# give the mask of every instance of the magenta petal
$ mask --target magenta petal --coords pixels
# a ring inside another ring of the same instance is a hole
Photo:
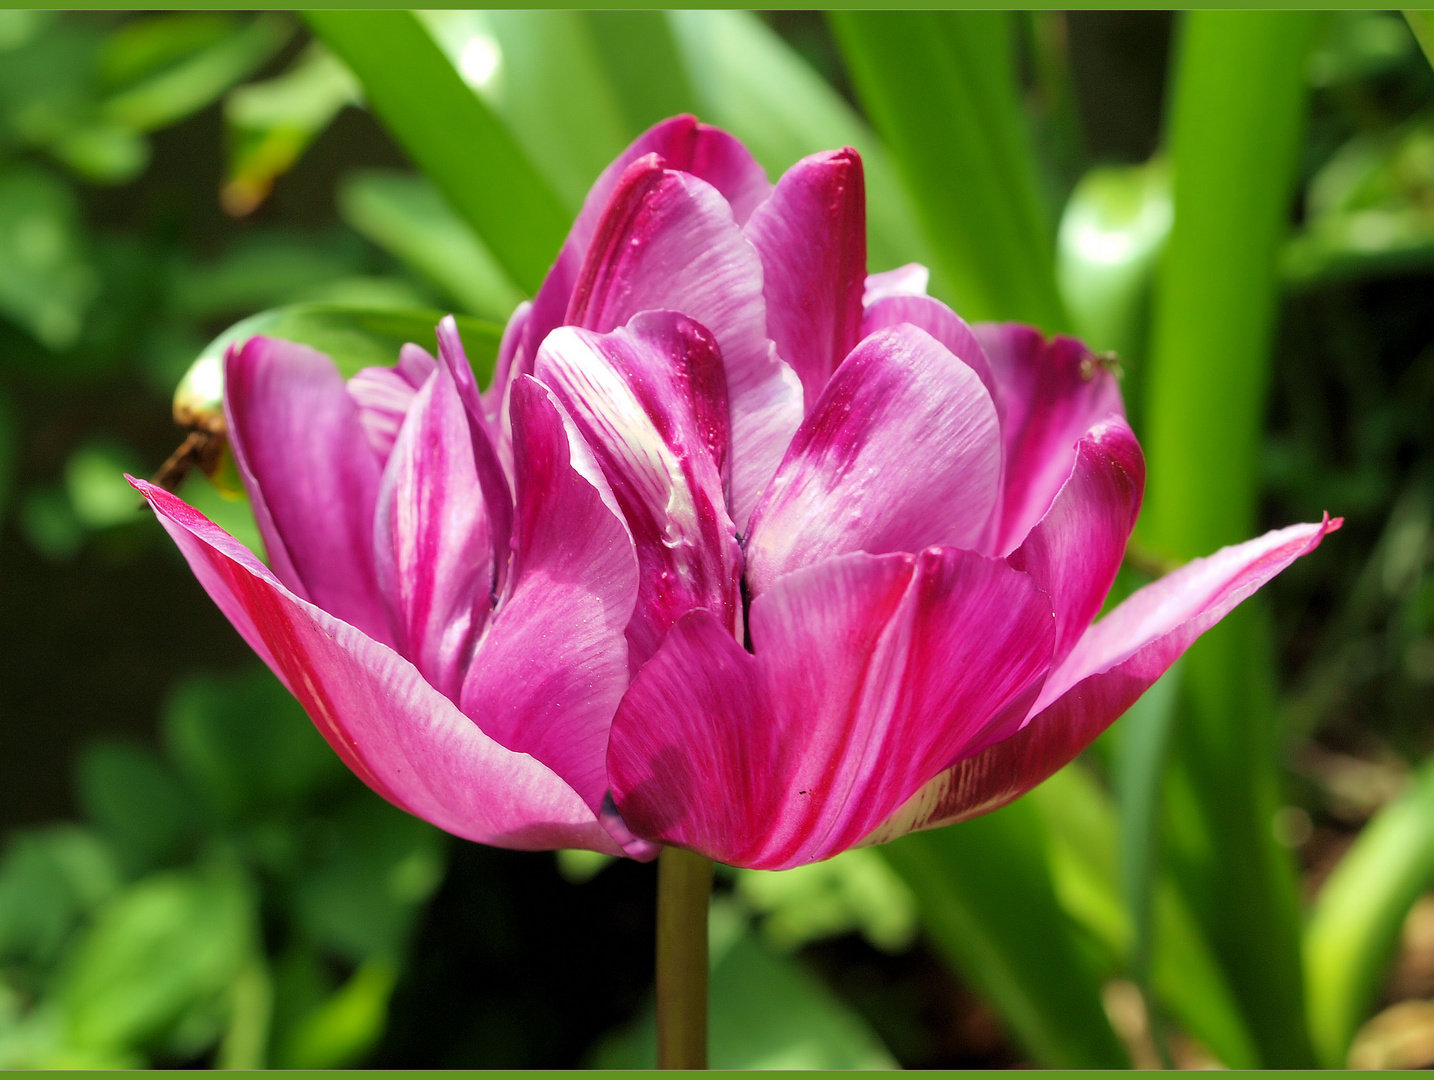
[[[631,531],[641,571],[637,605],[627,629],[630,667],[635,670],[653,654],[669,627],[687,610],[706,607],[739,639],[742,634],[740,583],[741,553],[725,504],[723,475],[728,443],[728,411],[725,376],[715,342],[704,328],[676,312],[650,312],[635,317],[627,326],[605,335],[570,327],[556,329],[540,347],[534,373],[553,393],[591,447]]]
[[[926,295],[929,283],[930,269],[919,263],[910,263],[893,270],[868,275],[865,284],[863,303],[868,306],[890,296],[915,296]]]
[[[559,255],[534,300],[530,324],[523,335],[524,363],[520,373],[529,373],[538,347],[550,331],[561,325],[590,244],[621,177],[632,163],[649,154],[658,154],[671,168],[688,173],[712,185],[730,206],[735,221],[741,226],[772,190],[765,173],[741,142],[722,130],[700,123],[690,115],[679,115],[659,123],[640,136],[606,168],[593,185]]]
[[[518,496],[512,571],[508,588],[480,643],[463,686],[460,706],[491,736],[512,750],[531,754],[568,782],[597,813],[607,791],[604,763],[610,722],[629,680],[625,631],[637,594],[637,563],[630,537],[599,470],[580,434],[566,422],[560,408],[543,386],[525,375],[512,388],[512,412]]]
[[[1196,560],[1137,592],[1087,631],[1075,649],[1049,676],[1027,724],[1014,736],[956,764],[926,785],[866,839],[865,843],[882,843],[909,832],[953,823],[995,810],[1030,790],[1072,760],[1125,711],[1206,631],[1294,560],[1316,549],[1323,537],[1343,523],[1326,515],[1323,523],[1292,526]]]
[[[345,763],[374,790],[394,804],[454,834],[482,843],[527,850],[578,847],[618,854],[620,850],[576,793],[547,767],[526,754],[515,753],[497,744],[420,677],[415,668],[392,650],[292,594],[239,543],[181,500],[142,481],[130,480],[151,504],[207,592],[248,642],[295,696]]]
[[[944,303],[925,295],[891,295],[866,304],[859,335],[864,338],[880,330],[905,323],[918,327],[932,336],[975,372],[989,392],[996,407],[998,418],[1003,418],[1002,403],[998,384],[984,349],[969,325]]]
[[[772,196],[753,213],[744,230],[760,254],[763,268],[768,331],[783,359],[792,366],[802,383],[808,413],[833,372],[859,340],[866,266],[865,193],[861,159],[855,150],[849,148],[812,155],[796,163],[780,179]]]
[[[999,493],[1000,436],[994,404],[975,372],[924,331],[904,324],[864,339],[833,376],[816,407],[798,431],[774,479],[754,514],[746,547],[748,589],[758,596],[784,574],[846,552],[915,552],[932,544],[971,548],[984,536]]]
[[[406,344],[401,348],[399,362],[395,367],[376,366],[363,369],[347,381],[347,390],[358,406],[360,422],[370,445],[377,456],[381,468],[387,460],[395,439],[414,397],[436,367],[436,361],[427,351],[414,344]]]
[[[390,611],[399,652],[412,661],[429,684],[455,701],[475,643],[489,611],[493,551],[487,515],[471,450],[468,420],[447,367],[432,375],[417,396],[389,457],[378,496],[374,545],[379,584]]]
[[[372,552],[373,520],[381,467],[365,434],[358,407],[332,361],[309,347],[257,336],[227,354],[225,369],[225,409],[230,442],[274,571],[293,592],[386,644],[391,642],[386,611],[377,584]]]
[[[1125,416],[1116,378],[1081,342],[1067,337],[1045,338],[1037,329],[1019,324],[978,324],[974,329],[987,354],[1000,389],[1006,457],[1002,516],[994,550],[1003,555],[1015,549],[1045,513],[1072,470],[1076,444],[1091,427],[1110,416]]]
[[[801,384],[767,337],[762,265],[756,250],[735,223],[729,206],[712,186],[689,175],[664,168],[661,160],[651,155],[634,163],[625,173],[600,224],[571,301],[565,322],[603,333],[618,328],[636,314],[650,310],[679,311],[712,332],[719,346],[726,372],[731,416],[731,471],[729,507],[740,531],[802,418]]]
[[[827,858],[855,844],[952,759],[1013,729],[1035,698],[1049,662],[1052,634],[1050,605],[1028,578],[998,560],[947,548],[910,555],[848,555],[787,576],[751,605],[751,628],[755,654],[747,654],[708,612],[692,612],[675,626],[655,657],[638,673],[613,724],[608,763],[614,798],[630,829],[647,838],[687,847],[731,865],[779,869]]]
[[[489,564],[492,569],[491,591],[495,596],[503,591],[507,578],[513,521],[512,492],[495,441],[493,431],[485,414],[483,403],[454,318],[450,315],[444,318],[436,328],[441,363],[446,367],[468,419],[469,444],[488,520],[488,529],[492,544],[492,556]]]
[[[1075,466],[1047,513],[1009,558],[1012,566],[1025,571],[1052,597],[1056,616],[1055,664],[1065,659],[1100,610],[1119,569],[1141,505],[1145,474],[1144,460],[1138,442],[1123,418],[1114,416],[1093,428],[1077,445]]]

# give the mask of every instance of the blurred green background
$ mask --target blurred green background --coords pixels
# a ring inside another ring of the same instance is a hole
[[[458,842],[391,808],[354,781],[207,599],[119,474],[151,475],[187,435],[169,417],[174,386],[208,344],[242,318],[324,345],[352,367],[456,310],[480,370],[513,306],[537,286],[590,182],[633,136],[662,117],[687,110],[740,136],[774,177],[804,154],[850,143],[867,163],[871,269],[928,262],[934,291],[969,319],[1023,319],[1114,353],[1151,470],[1145,511],[1115,598],[1180,562],[1269,528],[1341,513],[1347,525],[1204,640],[1081,760],[997,815],[787,873],[721,872],[712,917],[712,1065],[738,1067],[1434,1065],[1434,261],[1434,71],[1434,25],[1397,13],[920,13],[568,12],[64,14],[0,11],[0,1015],[0,1067],[213,1066],[555,1067],[650,1064],[654,868],[574,853],[515,854]],[[243,539],[254,534],[248,511],[195,471],[181,493]]]

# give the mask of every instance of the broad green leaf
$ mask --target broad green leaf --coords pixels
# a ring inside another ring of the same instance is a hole
[[[1126,371],[1123,389],[1128,406],[1138,411],[1152,280],[1172,223],[1170,180],[1165,163],[1158,159],[1141,166],[1101,166],[1087,172],[1074,189],[1063,212],[1058,233],[1057,272],[1061,293],[1076,332],[1092,349],[1114,351]]]
[[[79,760],[77,782],[79,802],[92,823],[115,850],[125,870],[131,874],[147,870],[186,855],[201,827],[202,812],[188,791],[151,750],[138,746],[104,741],[88,747]]]
[[[172,691],[164,709],[163,726],[166,748],[180,772],[223,821],[235,821],[256,818],[288,810],[324,791],[346,775],[342,765],[293,697],[266,668],[258,667],[227,677],[200,675],[185,680]]]
[[[67,1042],[79,1047],[116,1048],[139,1047],[161,1036],[195,1006],[223,996],[248,961],[254,947],[254,915],[245,885],[234,875],[219,872],[202,875],[187,872],[154,875],[116,895],[100,909],[91,928],[73,946],[47,1003],[64,1017]]]
[[[1397,14],[1381,11],[1332,11],[1325,19],[1315,47],[1309,57],[1307,76],[1310,84],[1320,89],[1376,78],[1400,66],[1417,49],[1408,24]]]
[[[1168,880],[1150,882],[1149,957],[1144,974],[1139,967],[1141,943],[1127,903],[1122,903],[1124,831],[1129,810],[1124,805],[1118,822],[1116,808],[1090,774],[1077,763],[1057,773],[1029,796],[1047,825],[1053,881],[1063,908],[1099,942],[1115,963],[1137,979],[1147,994],[1153,993],[1159,1005],[1224,1064],[1236,1068],[1253,1068],[1260,1059],[1220,969],[1179,893]],[[1121,725],[1137,719],[1127,714]]]
[[[338,231],[316,237],[288,231],[255,231],[231,246],[216,259],[179,265],[174,271],[167,301],[176,313],[201,319],[248,314],[268,308],[314,300],[313,294],[342,281],[363,274],[369,258],[360,240]]]
[[[9,965],[22,958],[46,967],[54,960],[77,920],[111,895],[120,886],[119,871],[111,850],[93,833],[71,824],[15,834],[9,841],[0,865],[0,960]]]
[[[387,1019],[388,1004],[398,976],[396,965],[389,958],[375,958],[362,963],[344,984],[298,1023],[287,1036],[278,1054],[278,1067],[288,1069],[327,1069],[351,1067],[376,1045],[383,1032]]]
[[[1405,10],[1403,14],[1427,59],[1434,65],[1434,13],[1422,10]]]
[[[229,986],[229,1019],[220,1046],[215,1056],[215,1067],[219,1069],[261,1069],[265,1067],[272,1018],[273,990],[267,964],[257,950]]]
[[[229,12],[190,11],[135,18],[123,23],[106,37],[96,56],[96,72],[101,84],[111,90],[134,84],[231,37],[242,27],[239,17]]]
[[[76,518],[80,524],[91,530],[100,530],[132,523],[143,519],[141,505],[136,499],[136,493],[123,476],[127,472],[133,475],[143,471],[142,458],[133,449],[108,441],[92,441],[75,450],[66,461],[64,474],[65,488]]]
[[[1305,105],[1305,65],[1316,21],[1314,14],[1289,12],[1194,12],[1184,19],[1169,145],[1174,175],[1175,220],[1158,282],[1144,415],[1149,473],[1140,536],[1156,552],[1183,560],[1253,535],[1270,345],[1278,301],[1277,255],[1287,227]],[[1266,1067],[1301,1067],[1313,1062],[1304,1014],[1299,952],[1299,910],[1290,856],[1274,839],[1270,822],[1279,804],[1272,666],[1258,609],[1239,610],[1192,648],[1183,668],[1186,691],[1175,743],[1175,765],[1192,798],[1170,829],[1187,837],[1173,852],[1173,867],[1238,998]]]
[[[595,178],[638,132],[630,127],[592,35],[589,22],[581,12],[558,10],[425,11],[423,18],[457,71],[502,121],[572,215],[576,213]]]
[[[774,1070],[813,1069],[892,1069],[897,1065],[864,1020],[796,960],[767,951],[736,912],[719,900],[713,906],[710,924],[712,970],[709,988],[709,1060],[712,1069]],[[597,1069],[649,1069],[655,1067],[655,1011],[650,1003],[635,1023],[601,1043],[590,1064]]]
[[[504,322],[523,297],[511,283],[481,241],[425,178],[401,172],[369,170],[348,174],[336,194],[341,215],[350,226],[425,277],[466,312],[497,322]]]
[[[1376,1006],[1378,990],[1392,958],[1402,924],[1414,902],[1434,882],[1434,761],[1425,763],[1407,793],[1378,813],[1365,827],[1320,890],[1305,932],[1304,950],[1311,1029],[1322,1066],[1343,1069],[1352,1038]]]
[[[588,10],[582,13],[630,131],[640,132],[669,117],[699,110],[691,77],[679,52],[668,13],[658,10]]]
[[[151,131],[171,124],[218,100],[233,85],[254,73],[281,49],[292,33],[292,26],[286,18],[273,14],[262,14],[236,33],[224,36],[207,47],[150,77],[111,96],[101,105],[100,114],[104,120],[138,131]],[[154,16],[157,21],[167,22],[180,16]]]
[[[1324,164],[1309,184],[1304,228],[1284,247],[1281,262],[1287,284],[1300,287],[1343,278],[1405,271],[1434,265],[1434,214],[1429,207],[1434,195],[1434,121],[1422,115],[1392,130],[1356,135]]]
[[[361,100],[360,86],[350,71],[320,43],[314,41],[283,74],[269,80],[238,87],[225,96],[224,111],[231,142],[227,179],[220,197],[227,212],[240,216],[254,211],[267,197],[277,177],[288,171],[314,139],[330,124],[342,109]]]
[[[865,109],[889,146],[912,197],[956,307],[968,319],[1018,319],[1054,332],[1066,329],[1068,321],[1057,290],[1054,271],[1054,234],[1044,205],[1026,121],[1020,105],[1012,16],[1005,12],[877,12],[835,11],[829,16]]]
[[[1045,830],[1035,807],[1024,799],[992,814],[950,827],[906,836],[880,849],[916,895],[924,929],[936,947],[1001,1015],[1029,1055],[1045,1068],[1122,1068],[1129,1063],[1106,1018],[1094,978],[1078,954],[1070,921],[1057,902],[1048,867]]]
[[[326,844],[322,859],[297,882],[292,899],[295,924],[304,939],[355,964],[376,956],[402,956],[418,907],[440,883],[444,872],[443,837],[434,827],[399,810],[367,792],[361,792],[325,823]]]
[[[444,317],[443,312],[361,308],[321,304],[302,304],[263,312],[235,324],[210,343],[193,363],[176,388],[174,401],[175,415],[187,424],[222,419],[223,359],[228,346],[259,334],[306,344],[330,356],[346,378],[367,366],[393,366],[404,343],[414,342],[436,352],[436,325]],[[461,316],[457,321],[467,356],[481,385],[491,379],[501,333],[498,327]]]
[[[399,144],[475,230],[514,282],[528,293],[535,292],[565,238],[571,213],[497,114],[463,80],[415,13],[395,11],[314,11],[305,16],[317,34],[359,79],[370,106]]]
[[[753,14],[744,11],[688,10],[668,12],[676,43],[691,78],[701,118],[731,131],[746,144],[773,179],[805,155],[849,145],[861,152],[866,175],[869,261],[872,270],[886,270],[913,261],[931,262],[930,249],[919,227],[910,197],[899,180],[887,150],[847,102],[799,56]]]
[[[34,166],[18,165],[0,170],[0,313],[18,324],[51,350],[64,350],[79,338],[86,312],[98,291],[98,278],[88,259],[78,200],[68,184]]]
[[[761,914],[761,934],[766,943],[781,952],[789,952],[809,942],[858,930],[872,945],[887,952],[899,952],[911,944],[917,930],[915,897],[880,854],[871,849],[852,849],[826,861],[783,871],[738,870],[736,892],[742,901]]]

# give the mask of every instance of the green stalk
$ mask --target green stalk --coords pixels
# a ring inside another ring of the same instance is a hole
[[[658,1067],[665,1069],[703,1069],[707,1068],[708,984],[708,913],[714,868],[710,859],[679,848],[665,847],[659,857],[656,978],[657,1048]]]

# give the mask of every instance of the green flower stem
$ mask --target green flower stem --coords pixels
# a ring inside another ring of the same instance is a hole
[[[707,1065],[708,912],[714,869],[710,859],[679,848],[665,847],[660,854],[658,882],[656,980],[657,1020],[657,1061],[660,1069],[705,1069]]]

